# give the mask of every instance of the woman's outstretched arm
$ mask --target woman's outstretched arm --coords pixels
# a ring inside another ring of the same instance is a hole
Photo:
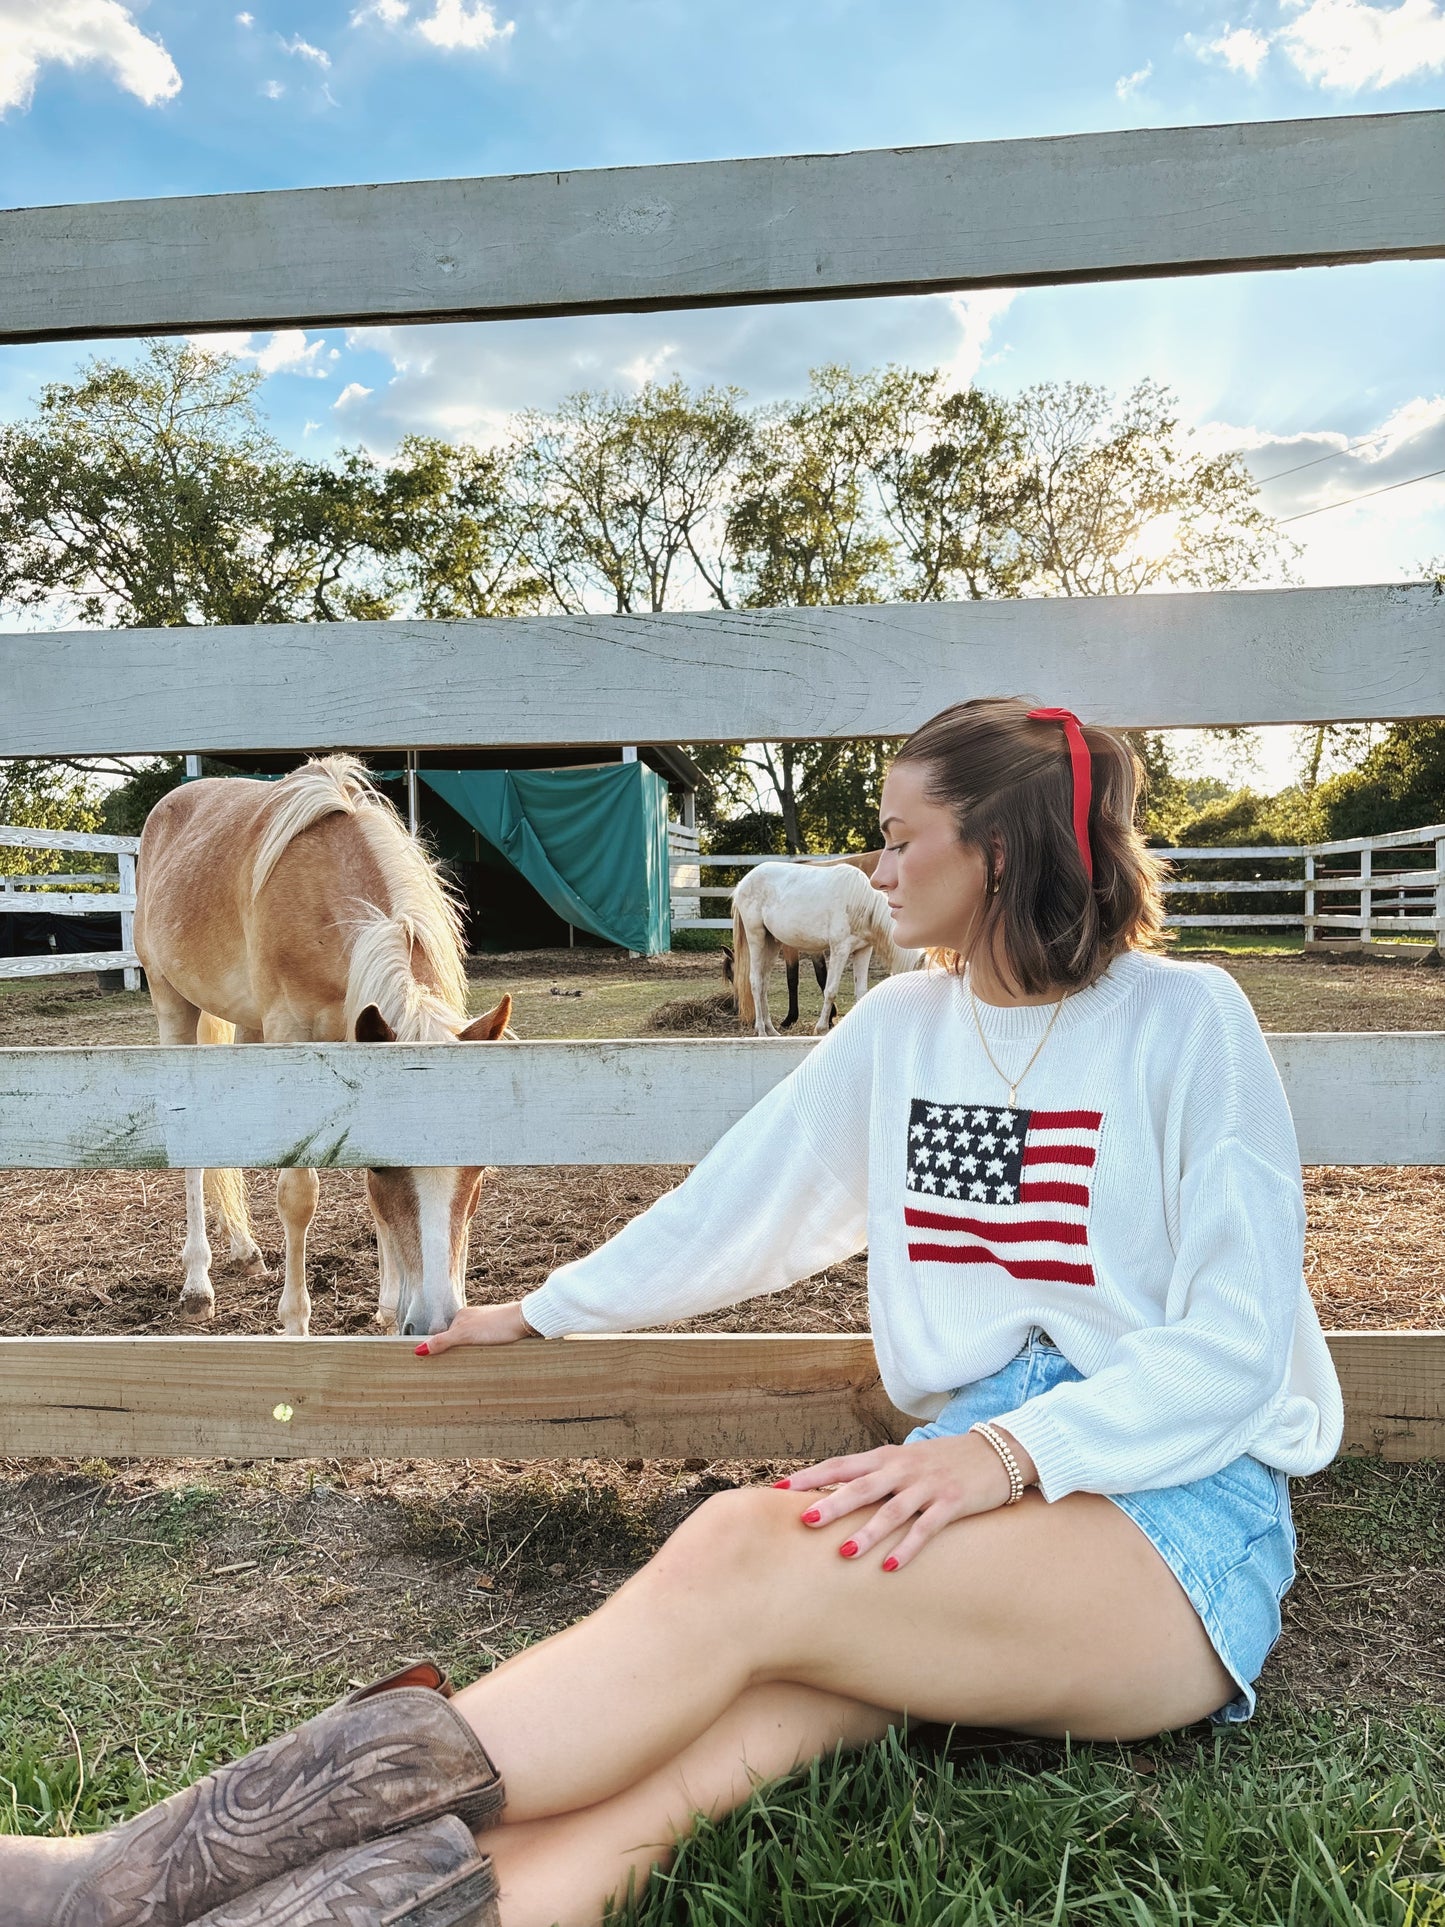
[[[518,1304],[468,1309],[427,1347],[435,1353],[458,1343],[496,1343],[526,1337],[633,1330],[693,1316],[785,1287],[861,1250],[867,1242],[868,1153],[873,1034],[867,1000],[809,1052],[807,1059],[730,1129],[684,1181],[589,1255],[561,1267]]]

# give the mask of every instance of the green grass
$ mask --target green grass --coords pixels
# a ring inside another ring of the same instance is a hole
[[[1436,1713],[1372,1719],[1265,1709],[1249,1726],[1220,1733],[1199,1729],[1132,1746],[1030,1742],[985,1751],[942,1753],[893,1739],[855,1756],[827,1759],[761,1790],[736,1814],[699,1830],[635,1906],[612,1916],[635,1927],[1136,1927],[1189,1922],[1194,1927],[1442,1927],[1445,1916],[1445,1719]],[[72,1660],[27,1665],[0,1683],[0,1733],[28,1735],[21,1747],[0,1744],[0,1833],[87,1830],[133,1813],[212,1766],[325,1705],[347,1685],[337,1670],[276,1676],[194,1656],[114,1657],[79,1666]]]
[[[1156,1923],[1288,1923],[1290,1927],[1425,1927],[1445,1920],[1445,1827],[1438,1790],[1445,1771],[1445,1721],[1424,1718],[1368,1730],[1333,1718],[1274,1715],[1236,1733],[1136,1747],[1020,1747],[1016,1757],[928,1757],[891,1741],[849,1760],[825,1762],[759,1794],[737,1815],[701,1830],[628,1918],[648,1927],[860,1927],[863,1922],[933,1927],[1154,1927]]]

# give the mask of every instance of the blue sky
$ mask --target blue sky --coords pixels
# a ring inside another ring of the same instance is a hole
[[[251,0],[248,6],[177,0],[0,0],[0,198],[10,205],[671,161],[1445,106],[1445,6],[1438,0],[1281,0],[967,4],[678,0]],[[222,345],[268,370],[263,399],[280,437],[317,455],[359,441],[385,453],[407,429],[486,438],[518,407],[548,405],[576,387],[631,386],[652,373],[739,384],[759,401],[798,391],[819,362],[938,364],[1007,393],[1038,380],[1089,379],[1122,391],[1147,375],[1170,385],[1203,445],[1245,449],[1258,477],[1331,456],[1263,491],[1277,515],[1299,514],[1445,466],[1445,261],[898,300],[467,326],[319,331],[227,338]],[[1445,476],[1293,523],[1306,582],[1407,580],[1445,551]],[[74,372],[90,351],[67,345],[0,349],[0,418],[24,415],[41,381]]]

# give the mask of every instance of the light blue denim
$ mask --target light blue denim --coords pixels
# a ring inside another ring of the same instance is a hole
[[[1106,1496],[1136,1522],[1162,1556],[1196,1608],[1215,1650],[1241,1690],[1235,1698],[1209,1716],[1213,1724],[1226,1725],[1249,1720],[1256,1708],[1255,1682],[1281,1631],[1281,1601],[1294,1581],[1296,1541],[1285,1474],[1245,1454],[1208,1477],[1180,1485]],[[977,1421],[994,1419],[1058,1384],[1083,1378],[1042,1330],[1034,1328],[1017,1356],[997,1372],[957,1391],[936,1419],[909,1432],[907,1442],[963,1434]]]

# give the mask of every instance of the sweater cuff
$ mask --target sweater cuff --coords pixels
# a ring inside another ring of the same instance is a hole
[[[1050,1504],[1075,1491],[1084,1489],[1085,1469],[1069,1440],[1044,1409],[1044,1398],[1036,1397],[1010,1412],[993,1415],[990,1422],[1011,1435],[1033,1458],[1038,1475],[1038,1489]]]
[[[550,1339],[567,1335],[567,1321],[564,1313],[554,1305],[545,1284],[525,1296],[520,1302],[521,1313],[527,1324],[542,1338]]]

